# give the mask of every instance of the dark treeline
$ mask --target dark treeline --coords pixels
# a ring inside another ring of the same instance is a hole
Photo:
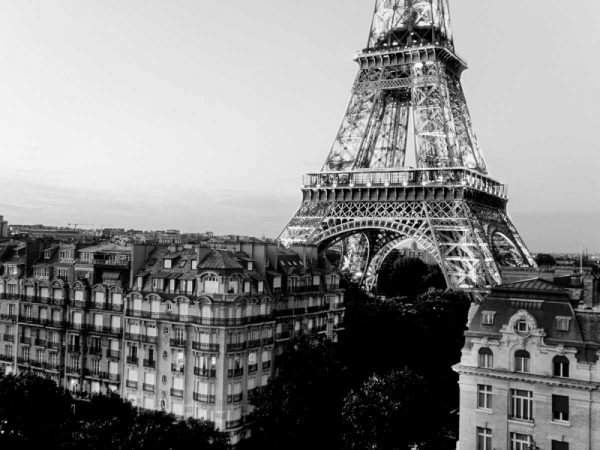
[[[317,448],[348,449],[408,449],[410,445],[417,444],[421,450],[455,449],[458,429],[458,376],[451,368],[460,358],[470,300],[461,293],[429,290],[440,282],[421,261],[408,260],[387,267],[405,267],[410,274],[419,273],[417,289],[396,288],[401,297],[385,298],[368,296],[357,285],[345,281],[346,312],[344,337],[339,344],[325,342],[315,345],[306,340],[295,340],[277,362],[278,376],[255,400],[253,437],[241,445],[242,449],[294,449]],[[402,275],[402,283],[411,283]]]

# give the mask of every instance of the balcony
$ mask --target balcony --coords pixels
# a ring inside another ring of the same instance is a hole
[[[242,401],[243,395],[242,393],[237,393],[239,394],[228,395],[227,398],[227,403],[236,403]]]
[[[0,320],[5,321],[16,322],[17,318],[18,317],[14,314],[0,314]]]
[[[156,365],[156,361],[152,359],[143,359],[143,366],[146,367],[151,368],[155,368]]]
[[[103,310],[108,309],[108,305],[107,302],[99,302],[95,301],[91,303],[91,307],[92,309]]]
[[[194,392],[193,395],[194,400],[198,402],[209,404],[214,404],[216,401],[216,396],[214,395],[201,394]]]
[[[20,336],[20,338],[19,342],[23,344],[31,344],[33,339],[31,337],[25,336]]]
[[[198,367],[194,367],[194,374],[197,376],[209,378],[215,378],[216,376],[216,369],[202,368]]]
[[[113,374],[109,373],[108,375],[108,379],[113,382],[119,382],[120,380],[120,375],[118,374]]]
[[[261,341],[259,338],[258,340],[254,340],[248,341],[248,348],[252,349],[253,348],[260,347],[261,343]]]
[[[262,362],[262,370],[270,370],[271,366],[271,361],[266,361]]]
[[[174,372],[179,373],[183,373],[184,371],[184,365],[171,364],[171,371]]]
[[[261,344],[264,346],[274,345],[274,339],[271,335],[271,337],[264,338],[261,340]]]
[[[74,323],[69,323],[69,328],[76,330],[83,331],[88,329],[88,325],[84,323],[78,323],[72,322]]]
[[[31,358],[27,357],[18,357],[17,360],[18,364],[20,364],[29,365],[31,362]]]
[[[2,336],[4,341],[10,342],[14,342],[15,340],[15,336],[11,334],[3,334]]]
[[[185,339],[173,338],[175,339],[171,339],[170,342],[171,347],[181,347],[185,348],[186,346],[187,341]]]
[[[82,346],[78,345],[74,345],[70,344],[67,348],[69,353],[81,353],[82,349]]]
[[[139,358],[136,356],[127,356],[126,360],[127,362],[127,364],[138,365]]]
[[[113,303],[109,305],[107,309],[114,311],[122,312],[124,308],[123,307],[123,303]]]
[[[90,303],[86,300],[72,300],[71,302],[71,306],[77,308],[86,308],[89,304]]]
[[[106,355],[109,358],[117,359],[120,358],[120,354],[121,354],[120,350],[109,350],[111,349],[107,350]]]
[[[249,364],[248,367],[248,372],[251,373],[256,372],[258,369],[258,364]]]
[[[138,382],[136,381],[130,380],[126,380],[126,387],[128,388],[137,389],[138,385]]]
[[[47,341],[47,348],[57,350],[59,350],[61,345],[59,342],[53,341]]]
[[[244,371],[243,368],[239,368],[235,369],[229,369],[228,372],[228,376],[229,378],[243,376]]]
[[[246,342],[241,342],[243,343],[231,343],[227,344],[227,350],[228,352],[241,351],[246,349]]]
[[[1,354],[0,355],[0,361],[4,361],[11,362],[14,360],[14,356],[13,355]]]
[[[36,338],[34,341],[35,346],[46,347],[47,343],[47,341],[43,339]]]
[[[170,390],[170,395],[174,397],[181,398],[183,398],[183,390],[172,388]]]
[[[48,326],[56,328],[63,328],[66,324],[66,322],[62,320],[51,320],[53,321],[49,323]]]
[[[141,335],[138,333],[125,332],[125,339],[129,340],[140,341]]]
[[[72,366],[68,365],[66,369],[66,372],[70,374],[73,374],[80,375],[81,369],[80,367],[76,366]]]
[[[219,344],[206,343],[196,342],[195,341],[192,343],[192,347],[194,350],[212,352],[219,352]]]
[[[277,333],[276,334],[276,340],[281,340],[290,339],[291,335],[291,332],[289,331],[283,331],[285,332]]]
[[[84,375],[86,376],[104,379],[108,379],[108,375],[107,372],[104,372],[99,370],[89,369],[85,369],[84,371]]]
[[[236,419],[238,420],[226,421],[226,429],[228,430],[232,429],[237,428],[243,425],[243,419]]]
[[[141,339],[143,342],[156,344],[158,340],[156,335],[141,335]]]
[[[152,394],[155,390],[155,388],[154,384],[151,384],[143,383],[143,391],[148,392],[152,392]]]

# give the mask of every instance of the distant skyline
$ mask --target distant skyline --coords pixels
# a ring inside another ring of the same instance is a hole
[[[348,102],[357,67],[351,57],[366,44],[374,1],[312,0],[281,4],[273,1],[117,0],[0,0],[0,213],[11,223],[62,225],[73,223],[143,229],[167,229],[276,237],[299,206],[302,174],[319,170],[330,148]],[[600,99],[598,48],[600,36],[583,18],[600,17],[600,2],[579,2],[576,8],[559,0],[484,2],[477,0],[450,0],[457,52],[470,63],[463,82],[474,125],[492,176],[509,184],[509,211],[531,251],[600,251],[600,238],[595,228],[600,221],[599,153],[595,131],[600,129],[600,116],[595,109]]]

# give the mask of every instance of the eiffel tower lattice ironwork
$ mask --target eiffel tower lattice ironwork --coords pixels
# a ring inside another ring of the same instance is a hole
[[[454,50],[447,0],[377,0],[367,47],[355,57],[360,69],[352,90],[352,96],[340,129],[321,172],[305,175],[302,204],[281,235],[283,245],[316,244],[323,250],[343,241],[353,254],[354,268],[365,286],[370,289],[376,285],[378,271],[389,253],[407,239],[413,239],[433,255],[442,269],[449,287],[474,290],[485,289],[501,282],[502,270],[505,266],[535,267],[535,262],[506,212],[507,187],[490,177],[474,132],[460,79],[466,65]],[[408,167],[407,156],[410,145],[414,146],[414,167]]]

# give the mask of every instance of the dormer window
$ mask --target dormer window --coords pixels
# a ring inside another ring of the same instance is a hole
[[[48,250],[47,249],[44,253],[44,258],[46,259],[50,259],[52,255],[52,252]]]
[[[557,316],[556,319],[556,330],[559,331],[568,332],[570,328],[570,324],[571,318],[569,317]]]
[[[515,326],[515,331],[520,334],[528,334],[531,332],[531,328],[529,324],[526,320],[518,320]]]
[[[192,265],[191,263],[192,270],[196,270],[198,265],[198,261],[194,259],[193,261],[192,259]]]
[[[482,314],[482,324],[485,325],[493,325],[496,312],[494,311],[483,311]]]
[[[250,271],[254,270],[253,267],[253,263],[252,261],[248,261],[247,264],[247,270]]]
[[[165,258],[163,261],[163,267],[166,269],[171,269],[172,267],[172,259]]]

